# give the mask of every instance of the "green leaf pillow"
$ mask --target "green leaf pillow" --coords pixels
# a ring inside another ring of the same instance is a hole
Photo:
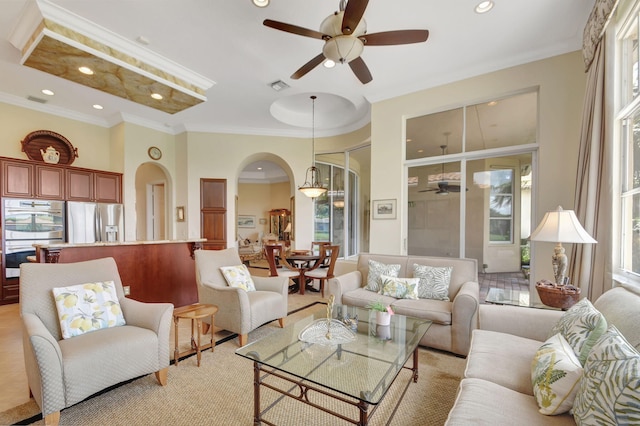
[[[62,334],[64,339],[105,328],[119,326],[126,324],[119,302],[113,281],[103,281],[51,289],[54,296]]]
[[[381,288],[380,294],[400,299],[409,299],[418,300],[418,286],[419,278],[401,278],[381,275],[379,279]]]
[[[569,411],[572,407],[582,375],[583,369],[573,350],[562,335],[558,333],[547,340],[539,349],[533,359],[531,376],[533,387],[533,392],[539,407],[539,412],[546,415],[556,415]]]
[[[607,328],[607,323],[605,318],[591,303],[588,299],[584,298],[568,309],[563,315],[550,332],[549,337],[550,337],[560,332],[570,345],[583,366],[587,356],[591,348],[598,338],[604,333]]]
[[[392,277],[397,277],[401,268],[401,264],[393,264],[389,265],[369,259],[368,264],[368,273],[367,284],[364,288],[367,290],[373,291],[379,293],[381,290],[379,279],[381,275],[384,275]]]
[[[453,267],[434,267],[425,265],[413,264],[413,277],[419,278],[418,293],[418,298],[429,299],[434,299],[438,300],[449,301],[449,287]]]
[[[595,343],[585,362],[583,375],[574,404],[573,411],[575,421],[579,425],[640,425],[640,353],[630,344],[626,340],[613,324]]]

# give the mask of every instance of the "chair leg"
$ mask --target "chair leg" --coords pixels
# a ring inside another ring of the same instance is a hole
[[[285,318],[279,318],[278,321],[281,328],[284,328],[285,324]]]
[[[166,386],[167,382],[168,372],[169,369],[170,368],[166,367],[156,372],[155,373],[156,378],[160,385],[165,386]]]
[[[44,417],[44,421],[45,425],[50,426],[48,425],[56,426],[59,424],[60,418],[60,411],[56,411],[58,412],[51,413],[45,416]]]
[[[241,334],[238,336],[239,340],[239,344],[240,346],[244,346],[247,344],[248,340],[248,334]]]
[[[321,293],[322,298],[324,298],[324,285],[325,281],[324,279],[320,279],[319,281],[319,285]]]

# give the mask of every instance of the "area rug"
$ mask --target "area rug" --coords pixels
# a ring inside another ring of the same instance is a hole
[[[202,354],[201,366],[197,368],[195,357],[182,359],[178,366],[172,365],[169,370],[167,386],[162,387],[158,385],[153,374],[137,379],[84,401],[62,411],[60,421],[61,425],[172,425],[251,425],[253,421],[253,362],[234,354],[239,345],[233,340],[229,340]],[[443,425],[454,402],[458,385],[463,373],[465,360],[444,352],[423,348],[419,350],[420,372],[418,382],[410,385],[390,425]],[[270,412],[268,419],[279,425],[341,425],[347,422],[323,414],[296,401],[285,398]],[[0,424],[44,424],[39,415],[39,409],[33,400],[0,414]],[[392,387],[380,408],[371,419],[373,425],[385,424],[393,404],[397,400],[404,386],[400,383]],[[267,336],[279,328],[276,322],[272,322],[250,333],[249,341]],[[287,321],[296,321],[310,314],[311,310],[324,308],[316,305],[301,310],[288,316]],[[264,393],[262,402],[267,403],[275,398]],[[407,376],[401,376],[402,383]]]

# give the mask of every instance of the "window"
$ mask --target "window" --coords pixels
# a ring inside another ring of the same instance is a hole
[[[497,242],[504,243],[513,243],[513,238],[512,234],[513,226],[513,202],[514,188],[513,181],[514,171],[511,169],[495,170],[490,171],[489,220],[489,241],[493,243]]]
[[[621,180],[620,203],[620,218],[621,238],[619,267],[622,271],[636,278],[640,278],[640,101],[638,97],[639,83],[640,79],[638,65],[639,52],[638,37],[638,29],[639,23],[637,7],[629,14],[631,19],[622,16],[620,22],[627,21],[629,25],[621,31],[619,55],[616,59],[619,63],[621,73],[618,86],[620,93],[620,106],[618,118],[620,133],[620,162]]]

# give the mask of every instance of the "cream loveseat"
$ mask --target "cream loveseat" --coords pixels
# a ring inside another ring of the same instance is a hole
[[[531,373],[534,356],[540,347],[547,339],[553,327],[564,313],[560,311],[510,306],[480,305],[480,329],[474,331],[464,378],[460,384],[456,401],[450,413],[446,425],[451,426],[475,424],[482,425],[571,425],[576,423],[572,414],[546,415],[541,414],[533,392]],[[614,325],[632,346],[640,349],[640,292],[631,288],[617,287],[604,293],[592,306],[605,316],[607,326]],[[636,392],[640,377],[632,378],[630,386],[636,386]],[[590,359],[598,346],[597,342],[587,356],[588,364]],[[620,424],[638,423],[632,421],[619,419]],[[580,380],[584,380],[587,369],[586,365]],[[597,420],[597,424],[611,424]],[[634,413],[639,415],[637,405]],[[595,372],[600,367],[589,370]]]
[[[468,353],[472,330],[477,329],[479,298],[479,289],[476,259],[470,259],[390,255],[360,254],[358,259],[355,270],[331,279],[328,284],[329,294],[333,294],[337,303],[362,307],[366,307],[370,302],[380,300],[392,306],[395,313],[434,321],[421,341],[421,345],[452,352],[465,357]],[[370,259],[385,264],[401,264],[398,277],[411,278],[414,264],[436,267],[452,267],[451,277],[448,291],[449,301],[426,299],[411,300],[407,299],[398,299],[388,296],[383,296],[366,288]]]

